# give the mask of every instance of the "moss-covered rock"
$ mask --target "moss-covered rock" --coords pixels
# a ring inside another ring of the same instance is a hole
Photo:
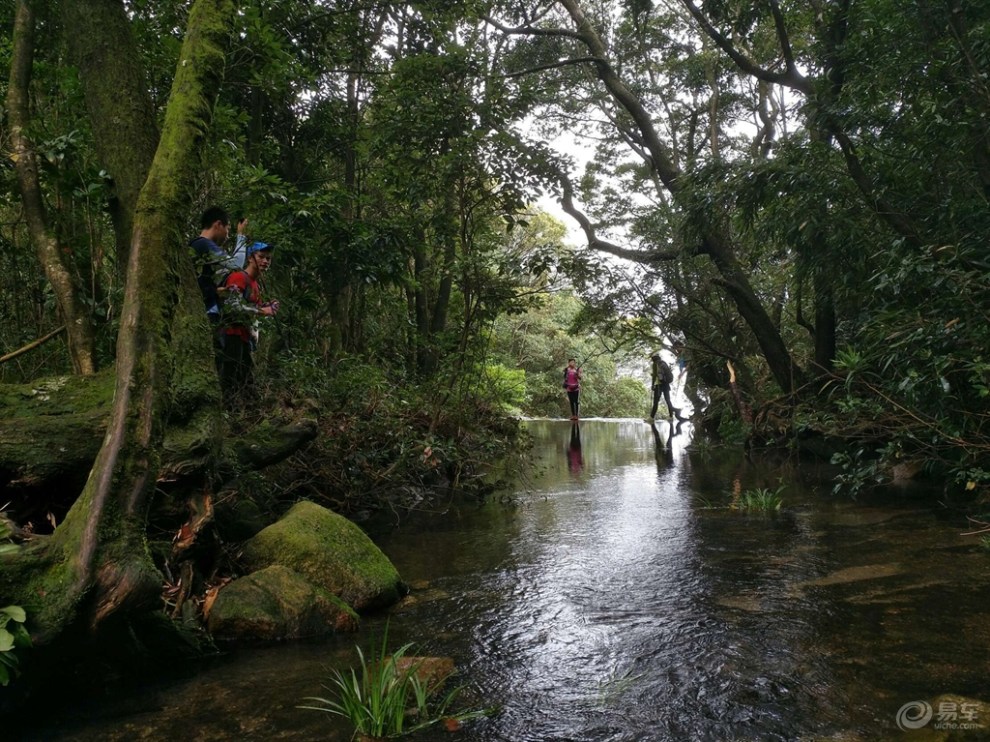
[[[398,572],[388,559],[359,527],[345,518],[311,502],[304,501],[297,504],[278,522],[266,528],[245,544],[243,551],[243,562],[253,571],[275,564],[281,564],[301,574],[313,583],[336,595],[359,611],[390,605],[400,599],[403,589]]]
[[[209,614],[208,627],[214,638],[221,640],[249,640],[266,641],[321,636],[336,632],[357,630],[358,615],[339,598],[312,584],[303,577],[284,566],[274,565],[230,583],[220,590]]]
[[[215,504],[214,517],[220,536],[227,542],[242,542],[249,539],[261,531],[268,523],[260,507],[250,498],[243,495],[221,499]]]

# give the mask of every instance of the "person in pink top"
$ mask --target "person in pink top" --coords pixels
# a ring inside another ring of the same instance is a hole
[[[570,405],[571,415],[571,420],[577,420],[579,417],[579,407],[580,385],[582,377],[581,370],[577,367],[575,358],[570,358],[563,374],[563,386],[567,393]]]

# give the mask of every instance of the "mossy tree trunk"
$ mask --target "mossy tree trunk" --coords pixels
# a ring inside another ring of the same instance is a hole
[[[81,297],[81,290],[74,280],[61,248],[47,218],[40,182],[37,157],[26,133],[30,120],[29,91],[32,74],[35,24],[34,13],[28,0],[18,0],[15,11],[14,41],[7,99],[12,153],[23,204],[25,220],[40,263],[53,290],[58,308],[66,327],[68,347],[74,370],[77,374],[90,375],[96,372],[94,329],[90,315]]]
[[[65,39],[81,77],[96,149],[113,182],[112,196],[109,205],[114,228],[119,279],[124,279],[136,205],[154,156],[158,142],[158,133],[153,104],[148,92],[137,44],[123,4],[120,0],[74,0],[61,3],[61,18]]]
[[[28,590],[40,602],[37,631],[41,640],[49,639],[74,621],[83,621],[96,630],[109,616],[154,602],[161,588],[161,576],[149,557],[146,540],[147,507],[159,473],[162,440],[167,425],[180,419],[187,428],[199,429],[204,440],[218,440],[219,406],[209,333],[180,231],[201,157],[203,140],[211,122],[213,106],[222,75],[233,10],[231,0],[196,0],[192,7],[166,113],[161,140],[135,211],[118,341],[114,401],[107,432],[83,492],[49,541],[46,572],[34,576]]]

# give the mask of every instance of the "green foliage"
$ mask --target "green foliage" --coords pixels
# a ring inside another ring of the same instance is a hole
[[[16,652],[31,647],[31,640],[25,626],[27,615],[22,607],[13,605],[0,608],[0,686],[7,686],[19,672],[20,659]],[[4,513],[0,510],[0,560],[6,555],[16,553],[20,548],[12,542],[12,528]]]
[[[4,686],[8,685],[12,678],[18,674],[19,659],[15,652],[19,649],[27,648],[31,646],[30,636],[25,627],[27,617],[23,608],[12,605],[0,608],[0,685]]]
[[[377,739],[396,738],[409,735],[449,719],[459,722],[486,716],[486,711],[452,711],[453,705],[462,689],[457,686],[438,698],[442,681],[432,684],[418,675],[418,665],[404,666],[402,661],[413,646],[410,642],[389,654],[386,629],[379,646],[375,647],[367,659],[361,648],[357,646],[358,666],[347,671],[333,670],[327,689],[334,693],[333,698],[311,697],[304,699],[312,704],[300,708],[320,711],[344,717],[352,723],[356,732]]]
[[[5,512],[0,511],[0,556],[5,554],[16,553],[20,548],[13,542],[11,538],[14,531],[10,522],[7,518]]]
[[[273,473],[265,488],[286,503],[305,498],[346,514],[363,513],[389,507],[398,510],[414,507],[457,490],[475,494],[485,494],[492,486],[492,463],[518,450],[519,422],[508,417],[503,406],[509,398],[485,381],[480,368],[473,373],[443,368],[434,386],[425,387],[407,379],[401,369],[369,363],[356,356],[343,357],[328,367],[317,358],[300,353],[268,370],[271,387],[269,404],[274,406],[277,392],[287,393],[286,404],[304,397],[319,415],[320,435],[290,466]]]
[[[856,329],[857,344],[839,352],[837,369],[842,375],[840,382],[829,385],[827,399],[837,412],[831,429],[839,435],[860,437],[873,445],[841,461],[848,470],[839,483],[853,492],[885,477],[885,471],[902,459],[923,459],[961,484],[986,482],[983,472],[990,443],[983,422],[990,413],[990,397],[986,394],[990,372],[985,352],[990,342],[990,307],[976,287],[985,271],[975,252],[945,248],[934,253],[894,253],[884,260],[884,267],[872,277],[874,308]],[[925,296],[923,308],[907,300],[905,296]]]
[[[510,369],[501,364],[485,366],[478,376],[481,388],[487,391],[493,400],[510,412],[518,412],[524,403],[526,390],[526,372],[522,369]]]
[[[619,376],[607,384],[600,401],[596,401],[596,407],[599,411],[598,414],[605,417],[628,417],[635,416],[637,411],[643,410],[646,404],[650,399],[650,393],[644,383],[639,379],[627,376]]]
[[[550,293],[533,300],[527,311],[500,317],[495,321],[491,339],[491,353],[502,364],[520,369],[525,375],[525,396],[519,406],[525,415],[554,417],[563,414],[566,408],[566,399],[562,390],[562,372],[570,357],[577,358],[583,374],[581,403],[583,416],[626,417],[642,417],[650,401],[643,380],[618,373],[617,363],[630,357],[621,351],[613,353],[605,349],[613,344],[607,343],[600,334],[583,332],[575,326],[584,305],[570,290],[558,293]]]

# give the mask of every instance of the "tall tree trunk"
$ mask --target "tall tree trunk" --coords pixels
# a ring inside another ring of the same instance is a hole
[[[832,370],[836,353],[836,330],[837,324],[831,282],[816,269],[814,280],[815,290],[814,306],[815,310],[815,363],[820,373],[826,373]]]
[[[429,376],[432,372],[433,362],[431,344],[430,319],[428,289],[428,273],[429,265],[425,233],[420,232],[416,237],[416,244],[413,248],[414,294],[414,301],[416,336],[416,366],[418,373],[424,376]]]
[[[779,330],[750,284],[729,243],[711,232],[703,241],[703,252],[709,256],[719,271],[722,285],[732,299],[738,311],[753,333],[771,372],[781,389],[787,392],[792,391],[802,378],[803,373],[794,363]]]
[[[204,380],[199,400],[172,397],[175,378],[188,362],[210,370],[212,361],[209,336],[179,227],[189,207],[190,187],[201,164],[202,147],[224,68],[224,55],[233,13],[232,0],[194,0],[171,92],[161,142],[137,204],[117,349],[116,383],[109,427],[85,488],[51,539],[52,572],[43,578],[49,585],[57,574],[60,589],[48,591],[38,618],[48,636],[80,616],[94,629],[111,615],[147,604],[157,596],[162,581],[147,552],[145,515],[159,469],[161,443],[171,404],[185,415],[198,414],[185,408],[198,400],[204,426],[214,425],[218,415],[205,409],[217,381],[205,371],[195,376]],[[184,381],[174,386],[183,395]]]
[[[27,0],[18,0],[16,8],[13,51],[7,100],[10,124],[10,137],[26,221],[41,264],[54,292],[59,311],[66,326],[69,352],[75,372],[84,375],[94,374],[96,367],[94,332],[90,315],[81,297],[81,289],[74,280],[55,235],[48,223],[40,185],[38,165],[35,153],[25,134],[29,121],[29,90],[32,71],[35,21],[30,4]]]
[[[440,269],[440,278],[437,294],[432,311],[431,334],[435,335],[443,332],[446,328],[454,280],[454,270],[457,253],[457,238],[452,221],[455,215],[460,213],[456,207],[453,191],[454,185],[448,183],[443,198],[443,208],[444,212],[441,218],[443,233],[439,236],[443,244],[443,251]]]
[[[135,208],[158,145],[158,132],[153,105],[149,94],[137,45],[122,0],[66,0],[61,3],[61,16],[65,38],[75,63],[79,69],[98,157],[113,179],[113,198],[110,204],[110,214],[114,226],[118,275],[122,283],[127,265]]]

